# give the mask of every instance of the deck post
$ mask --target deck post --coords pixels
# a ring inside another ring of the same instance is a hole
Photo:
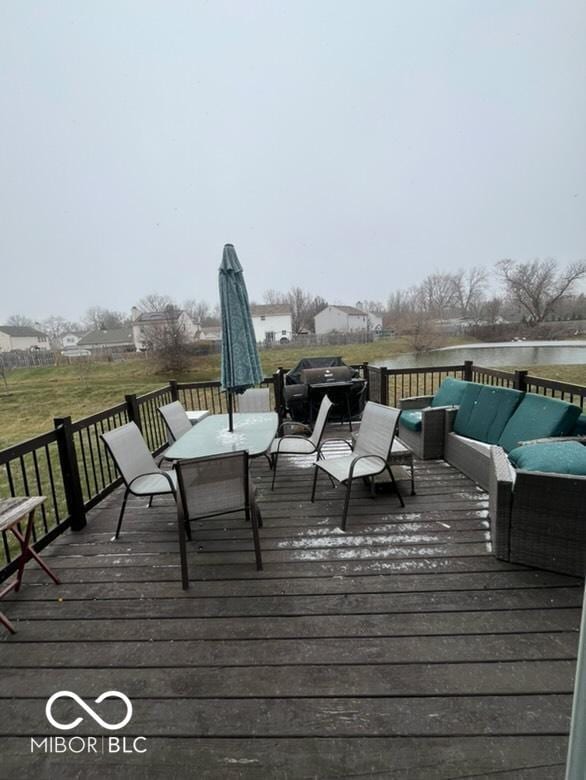
[[[366,401],[370,400],[370,392],[368,378],[368,360],[362,364],[362,377],[366,383]]]
[[[134,422],[142,433],[142,428],[140,412],[136,394],[126,394],[125,399],[129,421]]]
[[[179,400],[178,384],[176,380],[169,380],[169,384],[171,396],[173,401],[175,402]]]
[[[527,380],[528,370],[515,370],[513,384],[514,388],[523,392],[527,392]]]
[[[463,370],[463,379],[470,382],[473,381],[473,361],[469,360],[465,360]]]
[[[389,401],[388,384],[388,367],[381,367],[380,372],[380,403],[383,405],[388,405]]]
[[[57,440],[59,457],[65,495],[72,530],[79,531],[83,529],[87,523],[82,489],[73,434],[71,416],[54,418],[54,423]]]

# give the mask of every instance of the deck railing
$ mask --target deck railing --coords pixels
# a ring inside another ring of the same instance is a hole
[[[187,410],[207,409],[214,414],[226,412],[226,402],[218,381],[183,383],[172,381],[167,385],[142,395],[126,394],[124,402],[74,422],[70,417],[55,418],[53,430],[0,451],[0,497],[22,495],[44,495],[48,498],[35,520],[34,541],[36,549],[42,549],[66,529],[81,530],[86,524],[86,513],[120,485],[121,480],[101,441],[100,435],[133,420],[140,428],[153,454],[161,453],[167,445],[167,433],[157,408],[174,400],[180,400]],[[569,401],[584,409],[586,405],[586,387],[532,376],[526,371],[507,372],[478,366],[468,361],[461,365],[390,369],[363,364],[353,365],[368,382],[368,398],[395,407],[404,397],[433,394],[446,376],[533,392]],[[262,385],[270,389],[272,407],[283,414],[283,392],[286,370],[280,367],[273,376],[263,378]],[[0,582],[15,570],[17,552],[7,534],[3,532],[0,547]]]

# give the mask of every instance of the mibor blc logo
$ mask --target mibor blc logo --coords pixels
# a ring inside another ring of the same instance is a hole
[[[131,720],[133,713],[133,706],[129,698],[122,692],[113,690],[103,692],[92,703],[98,705],[109,699],[117,699],[124,705],[125,713],[122,719],[112,722],[106,720],[92,707],[73,691],[62,690],[55,693],[48,699],[45,708],[45,715],[50,724],[61,731],[71,731],[79,726],[88,716],[101,728],[111,732],[123,729]],[[106,736],[85,736],[71,735],[62,736],[31,737],[31,752],[58,753],[94,753],[114,753],[125,754],[146,752],[146,737]],[[60,720],[54,713],[56,703],[62,699],[73,701],[83,713],[69,721]]]

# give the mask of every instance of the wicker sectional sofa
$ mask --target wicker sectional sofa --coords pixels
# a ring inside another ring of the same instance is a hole
[[[510,389],[450,379],[449,395],[440,391],[435,397],[403,399],[399,436],[421,458],[443,458],[489,492],[489,510],[494,553],[501,559],[579,576],[586,574],[586,446],[586,416],[579,407],[557,399]]]
[[[549,470],[530,470],[514,467],[502,447],[493,447],[491,453],[489,500],[489,511],[494,554],[499,559],[582,577],[586,575],[586,446],[574,442],[561,441],[555,445],[571,451],[572,446],[582,450],[580,474],[559,473]],[[513,451],[533,450],[537,459],[539,450],[552,449],[551,445],[534,442]],[[542,469],[558,468],[554,460],[548,466],[546,458]]]

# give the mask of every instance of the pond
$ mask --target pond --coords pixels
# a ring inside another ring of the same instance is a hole
[[[526,366],[549,364],[586,364],[586,341],[567,341],[537,341],[482,343],[476,343],[439,349],[421,353],[407,353],[388,360],[376,361],[376,365],[385,366],[389,368],[408,368],[422,366],[461,365],[465,360],[471,360],[478,365],[486,367],[513,366]]]

